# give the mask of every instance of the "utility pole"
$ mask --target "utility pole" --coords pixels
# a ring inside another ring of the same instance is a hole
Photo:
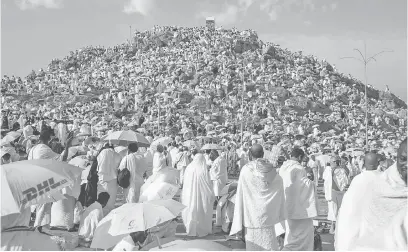
[[[159,95],[157,100],[158,110],[158,134],[160,134],[160,124],[161,120],[160,122],[161,118],[160,114],[161,110],[160,112],[161,108],[160,105],[161,101],[160,103],[162,88],[162,84],[161,86],[162,82],[160,80],[159,82]]]
[[[379,55],[384,53],[393,52],[392,50],[384,50],[377,53],[372,56],[368,57],[367,56],[366,43],[364,40],[364,56],[363,53],[358,49],[354,48],[353,50],[358,52],[360,54],[360,58],[352,57],[343,57],[339,59],[354,59],[359,61],[364,64],[364,69],[365,89],[365,110],[366,108],[365,115],[365,134],[366,142],[365,146],[367,152],[368,150],[368,111],[367,90],[367,84],[368,86],[367,77],[367,66],[369,62],[373,60],[378,61],[374,58]]]
[[[130,30],[130,39],[129,42],[131,46],[132,44],[132,29],[131,25],[129,26]]]
[[[244,102],[245,86],[245,78],[244,80],[245,70],[244,72],[245,68],[243,64],[242,82],[242,86],[241,101],[241,112],[242,116],[241,123],[241,142],[242,146],[244,142],[243,135],[243,128],[244,112]]]

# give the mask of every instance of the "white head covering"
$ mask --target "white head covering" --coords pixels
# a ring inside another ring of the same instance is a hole
[[[201,173],[208,172],[207,167],[206,159],[204,155],[200,153],[197,153],[193,158],[192,162],[188,165],[190,166],[194,166],[197,173]]]
[[[23,128],[23,132],[24,138],[26,138],[32,135],[33,135],[33,129],[31,125],[28,125]]]
[[[153,158],[153,173],[157,172],[163,169],[164,168],[168,167],[166,156],[163,153],[155,152]]]

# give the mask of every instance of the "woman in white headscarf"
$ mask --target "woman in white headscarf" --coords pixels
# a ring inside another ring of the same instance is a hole
[[[215,199],[209,173],[207,169],[206,159],[203,154],[196,154],[194,157],[192,162],[186,168],[184,176],[184,184],[181,197],[182,203],[183,205],[187,206],[182,213],[183,222],[186,227],[186,232],[188,236],[195,236],[202,237],[212,233],[212,227],[213,205]]]
[[[140,190],[140,202],[142,202],[146,199],[143,195],[144,192],[148,190],[148,189],[153,183],[153,186],[156,185],[161,182],[170,183],[168,184],[176,185],[179,177],[179,171],[171,167],[166,157],[163,153],[156,152],[153,159],[154,169],[155,167],[155,172],[147,179],[143,185]]]

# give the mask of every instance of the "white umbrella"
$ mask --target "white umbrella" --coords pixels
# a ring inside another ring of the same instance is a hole
[[[2,140],[1,138],[0,145],[1,146],[3,146],[9,144],[9,143],[14,141],[21,136],[21,133],[16,132],[12,131],[14,132],[9,132]]]
[[[114,210],[114,215],[112,221],[112,225],[108,232],[112,235],[128,234],[133,232],[142,231],[155,227],[165,222],[176,218],[185,207],[185,206],[178,202],[170,199],[166,200],[158,200],[141,203],[127,203]]]
[[[54,194],[58,194],[58,191],[64,187],[72,185],[77,178],[82,172],[81,168],[62,162],[52,160],[45,159],[41,160],[28,160],[15,162],[1,166],[1,189],[2,193],[1,202],[1,216],[20,212],[20,210],[32,205],[58,200],[52,198]]]
[[[173,141],[172,138],[168,137],[162,137],[160,138],[159,138],[153,141],[151,145],[154,146],[163,145],[161,146],[166,146]]]
[[[179,190],[179,186],[172,184],[164,182],[154,182],[148,186],[146,190],[144,190],[140,196],[139,201],[141,203],[154,200],[164,200],[171,199],[176,195]]]
[[[184,146],[191,148],[195,147],[195,148],[199,149],[200,148],[200,144],[192,140],[188,140],[184,142],[183,145]]]
[[[92,163],[86,157],[86,155],[81,155],[83,156],[78,156],[70,160],[68,163],[71,165],[79,167],[83,169],[85,169]]]
[[[202,148],[202,150],[220,150],[223,148],[219,146],[220,145],[214,144],[205,144]]]
[[[196,239],[192,240],[177,240],[166,243],[161,245],[161,249],[159,246],[154,248],[150,249],[150,251],[231,251],[231,249],[216,242],[208,240],[199,239]]]
[[[111,143],[112,144],[126,146],[130,144],[131,143],[137,143],[139,147],[149,147],[150,145],[147,139],[142,135],[131,130],[125,130],[123,131],[117,131],[110,133],[107,137],[103,139],[103,141],[107,141]]]
[[[113,235],[108,232],[112,224],[112,220],[114,215],[115,215],[115,210],[113,210],[99,222],[95,230],[90,248],[95,248],[102,249],[106,250],[111,248],[121,241],[124,237],[128,235],[129,234]]]
[[[128,148],[124,146],[118,146],[114,148],[115,152],[119,153],[122,157],[125,157],[127,154]]]

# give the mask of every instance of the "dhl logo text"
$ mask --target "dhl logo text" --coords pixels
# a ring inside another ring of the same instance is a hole
[[[37,184],[37,188],[33,187],[30,188],[24,191],[23,192],[24,197],[22,201],[21,202],[23,205],[30,201],[34,200],[35,199],[39,196],[41,196],[45,193],[62,185],[66,184],[68,181],[65,179],[61,180],[61,181],[56,183],[54,182],[54,178],[51,178],[39,184]]]

